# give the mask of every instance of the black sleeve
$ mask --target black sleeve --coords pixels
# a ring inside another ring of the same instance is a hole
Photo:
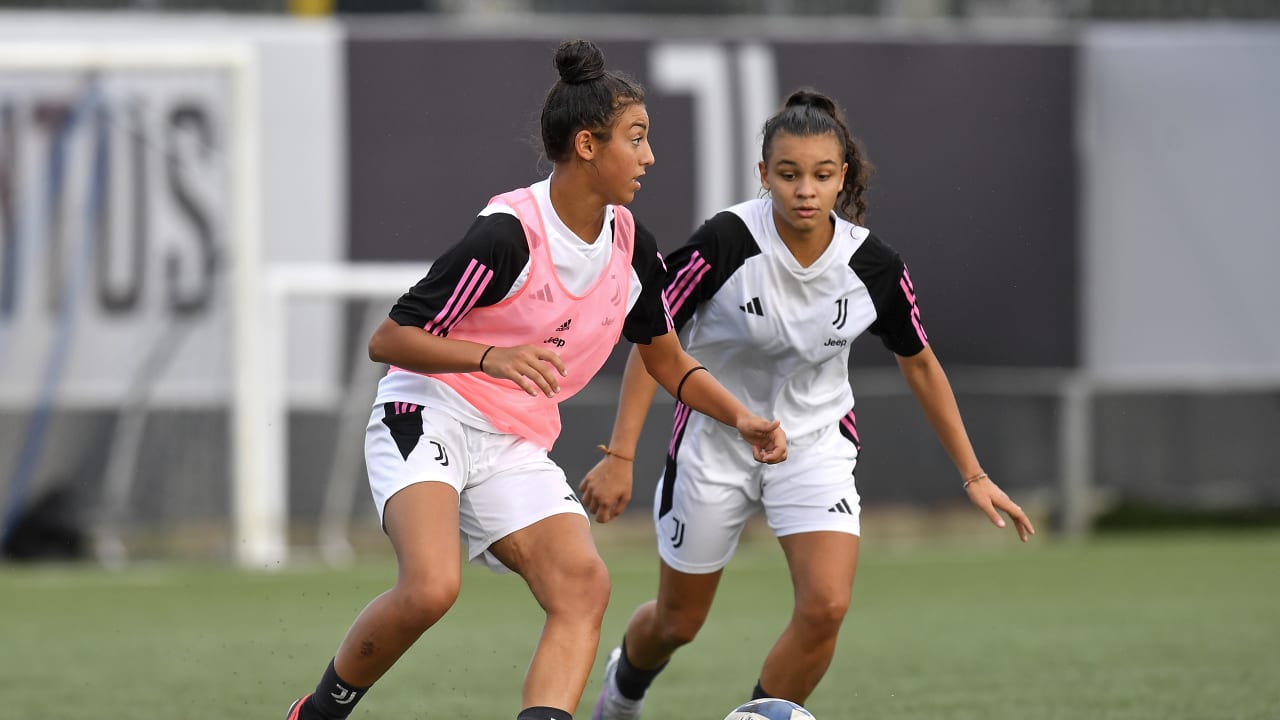
[[[760,253],[759,247],[746,225],[738,215],[725,211],[717,214],[707,221],[694,232],[687,243],[669,256],[666,286],[666,297],[676,330],[682,329],[700,304],[714,296],[729,278],[751,257]]]
[[[641,290],[638,300],[628,313],[623,328],[623,336],[632,343],[649,344],[653,337],[664,335],[672,329],[669,312],[663,294],[666,269],[653,234],[637,221],[635,225],[635,236],[632,267],[641,283]]]
[[[528,243],[520,220],[508,213],[495,213],[485,216],[477,217],[461,241],[443,254],[431,266],[426,276],[398,300],[389,313],[389,317],[400,325],[421,327],[442,337],[474,307],[493,305],[505,298],[513,284],[529,261]]]
[[[853,255],[849,265],[867,288],[876,311],[876,319],[869,327],[870,332],[877,336],[889,350],[900,356],[909,357],[920,353],[928,342],[922,323],[915,292],[906,266],[896,251],[872,234],[863,243]]]

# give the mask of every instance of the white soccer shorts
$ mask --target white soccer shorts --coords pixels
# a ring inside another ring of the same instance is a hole
[[[700,415],[689,419],[685,437],[679,439],[674,468],[668,456],[668,466],[656,489],[653,512],[660,557],[675,570],[691,574],[713,573],[725,567],[731,558],[748,519],[763,509],[770,528],[777,537],[806,532],[831,531],[860,535],[860,500],[853,477],[859,448],[834,425],[788,441],[788,460],[772,466],[755,463],[750,448],[732,429],[709,426],[715,421]]]
[[[375,404],[366,433],[365,456],[370,485],[380,522],[388,499],[402,489],[418,482],[444,482],[459,492],[460,533],[469,561],[482,563],[498,573],[509,570],[488,551],[490,545],[503,537],[553,515],[567,513],[587,516],[562,469],[549,458],[545,450],[518,436],[482,431],[463,424],[444,412],[405,402]]]

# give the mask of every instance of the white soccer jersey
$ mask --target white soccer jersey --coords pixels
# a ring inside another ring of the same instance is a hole
[[[840,422],[847,437],[857,443],[852,414],[854,400],[848,377],[849,344],[868,329],[897,355],[914,356],[927,344],[909,275],[899,255],[866,229],[836,217],[833,242],[811,266],[802,267],[781,240],[773,221],[771,200],[763,198],[739,204],[717,214],[694,233],[688,243],[668,258],[667,301],[687,351],[754,412],[763,417],[779,419],[791,438],[800,436]],[[696,421],[686,413],[687,429],[677,407],[676,447],[683,429],[716,433],[715,422]]]

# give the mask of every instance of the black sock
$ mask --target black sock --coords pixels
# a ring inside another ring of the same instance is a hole
[[[668,663],[664,663],[656,669],[648,670],[639,669],[632,665],[627,657],[625,635],[621,647],[621,653],[616,672],[615,680],[619,691],[623,697],[633,700],[641,699],[658,674],[665,668]]]
[[[536,706],[521,710],[516,719],[517,720],[574,720],[570,712],[561,709],[545,706]]]
[[[774,696],[765,691],[759,681],[758,681],[753,690],[752,696],[752,700],[767,698],[773,698]]]
[[[343,720],[351,714],[359,700],[363,698],[369,687],[356,687],[342,680],[337,674],[332,659],[307,704],[313,712],[306,714],[326,720]]]

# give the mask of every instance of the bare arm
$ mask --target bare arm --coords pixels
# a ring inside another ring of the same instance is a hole
[[[785,436],[778,421],[767,421],[755,415],[704,369],[700,370],[697,361],[683,350],[675,333],[668,333],[654,338],[650,344],[637,346],[649,374],[676,399],[691,408],[739,431],[740,435],[752,445],[755,459],[759,462],[772,464],[783,461],[786,456]]]
[[[369,358],[376,362],[388,363],[418,373],[460,373],[482,371],[495,378],[505,378],[514,382],[530,395],[536,395],[539,391],[551,398],[559,390],[558,377],[566,376],[566,369],[558,354],[542,346],[490,347],[479,343],[436,336],[417,327],[401,325],[388,317],[375,331],[369,342]]]
[[[927,420],[964,480],[964,487],[971,501],[984,512],[997,527],[1005,527],[1005,522],[998,511],[1003,511],[1013,520],[1021,541],[1025,541],[1035,530],[1024,512],[984,473],[965,430],[954,394],[944,371],[931,348],[927,346],[919,353],[910,357],[897,356],[897,361],[903,375],[925,414]]]
[[[689,372],[700,365],[681,348],[675,332],[656,337],[649,345],[635,345],[630,353],[624,373],[619,406],[607,454],[584,478],[579,487],[584,506],[599,522],[607,522],[621,514],[631,499],[633,480],[632,463],[646,417],[659,384],[674,397],[678,396],[688,406],[738,430],[741,436],[753,446],[753,455],[758,462],[776,463],[786,459],[786,437],[778,421],[767,421],[752,413],[705,370]]]
[[[608,522],[622,513],[631,500],[633,483],[633,463],[642,430],[658,386],[654,379],[648,373],[637,346],[633,346],[629,354],[623,376],[618,409],[608,447],[609,452],[585,476],[579,487],[584,508],[600,522]]]
[[[609,449],[626,457],[635,457],[638,441],[658,386],[647,370],[637,346],[633,346],[628,356],[623,376],[619,405],[609,444]]]

